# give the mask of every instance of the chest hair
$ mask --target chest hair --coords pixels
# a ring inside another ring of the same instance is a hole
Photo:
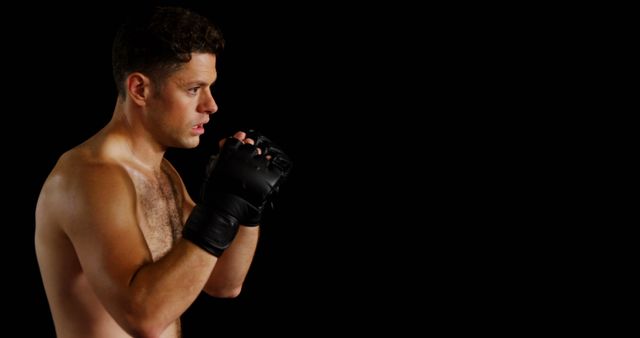
[[[152,176],[140,175],[133,175],[137,194],[139,210],[139,214],[142,218],[140,221],[140,226],[152,255],[153,260],[156,261],[167,253],[173,245],[181,236],[183,226],[182,221],[182,207],[184,198],[180,192],[177,179],[171,171],[163,165],[161,171]]]

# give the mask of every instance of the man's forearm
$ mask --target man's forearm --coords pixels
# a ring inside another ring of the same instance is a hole
[[[255,252],[259,236],[259,227],[249,227],[241,226],[237,235],[231,245],[218,260],[205,287],[205,291],[212,296],[228,298],[237,296],[239,294],[253,259]]]
[[[133,325],[140,325],[140,323],[152,327],[160,332],[179,317],[193,302],[201,291],[209,276],[208,272],[213,269],[217,261],[216,257],[206,252],[189,241],[181,240],[163,257],[158,261],[143,266],[136,272],[129,285],[128,305],[122,308],[130,309],[126,315],[126,321]]]

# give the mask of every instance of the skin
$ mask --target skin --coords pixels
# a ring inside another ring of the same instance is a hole
[[[253,258],[258,238],[259,227],[241,227],[235,240],[219,259],[181,237],[182,228],[194,205],[178,173],[163,156],[169,147],[192,148],[199,144],[202,127],[218,108],[210,90],[217,77],[215,55],[194,53],[191,61],[165,79],[161,87],[155,90],[150,78],[140,73],[132,73],[126,79],[126,97],[119,97],[111,121],[92,138],[62,155],[43,186],[36,209],[36,253],[58,337],[180,337],[180,317],[202,291],[217,297],[235,297],[239,294]],[[254,143],[239,131],[233,136],[244,142]]]

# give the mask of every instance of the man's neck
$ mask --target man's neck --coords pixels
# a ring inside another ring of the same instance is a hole
[[[129,157],[137,164],[146,169],[153,171],[159,170],[166,150],[166,148],[154,140],[152,136],[143,126],[142,121],[137,120],[136,117],[142,115],[131,112],[126,112],[123,105],[117,105],[112,118],[107,127],[109,133],[120,135],[121,145],[124,153]]]

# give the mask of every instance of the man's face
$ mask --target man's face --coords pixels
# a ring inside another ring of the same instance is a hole
[[[199,143],[200,137],[204,132],[204,125],[209,121],[210,115],[216,112],[218,108],[210,89],[217,77],[215,55],[202,53],[194,53],[191,60],[178,70],[167,77],[159,90],[153,90],[147,105],[147,116],[148,128],[159,143],[167,147],[188,148],[196,147]]]

